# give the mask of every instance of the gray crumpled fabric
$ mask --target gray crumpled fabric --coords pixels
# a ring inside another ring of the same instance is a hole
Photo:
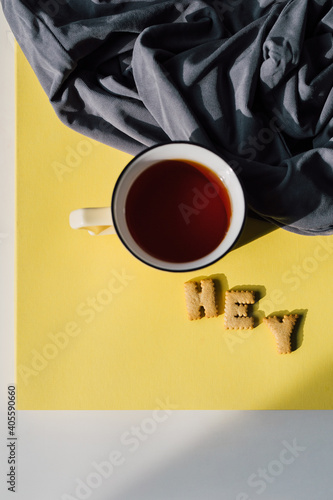
[[[251,208],[261,215],[289,230],[302,234],[333,234],[333,0],[181,0],[177,1],[145,0],[2,0],[3,10],[17,40],[29,61],[59,118],[74,130],[133,155],[151,145],[177,140],[193,141],[214,150],[229,162],[241,178]]]

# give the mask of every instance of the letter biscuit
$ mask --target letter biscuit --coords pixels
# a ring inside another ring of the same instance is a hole
[[[185,290],[185,298],[188,317],[191,320],[201,319],[201,307],[203,307],[207,318],[215,317],[218,315],[217,311],[215,295],[215,290],[214,283],[212,279],[206,279],[200,281],[201,287],[201,292],[198,291],[198,286],[197,282],[187,282],[184,284]]]
[[[277,350],[279,354],[286,354],[291,352],[291,334],[298,317],[298,314],[292,315],[284,315],[282,321],[275,316],[271,317],[267,317],[263,318],[263,321],[267,326],[273,334],[276,340]]]
[[[225,295],[225,309],[224,324],[226,329],[253,329],[254,320],[252,316],[248,316],[248,304],[254,304],[255,300],[254,293],[253,291],[227,291]]]

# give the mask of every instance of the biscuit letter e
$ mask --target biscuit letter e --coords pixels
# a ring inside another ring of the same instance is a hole
[[[248,316],[248,304],[254,304],[255,300],[253,291],[227,291],[225,295],[225,312],[224,323],[226,329],[253,329],[254,320],[252,316]]]

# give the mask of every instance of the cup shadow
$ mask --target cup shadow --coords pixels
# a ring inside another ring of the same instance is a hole
[[[264,219],[258,215],[251,211],[246,218],[243,230],[240,236],[233,249],[236,249],[246,245],[257,239],[262,237],[278,229],[278,227]]]

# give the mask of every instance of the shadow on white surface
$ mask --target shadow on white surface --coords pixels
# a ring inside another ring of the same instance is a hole
[[[146,435],[147,421],[152,419],[152,412],[146,411],[88,412],[20,412],[21,449],[19,467],[21,489],[19,497],[26,499],[58,498],[62,500],[84,499],[101,500],[250,500],[258,498],[266,500],[327,500],[332,498],[333,490],[330,471],[333,460],[333,431],[332,412],[266,411],[173,411],[165,421],[157,426],[153,434]],[[114,467],[112,473],[106,464],[115,452],[122,456],[122,463]],[[145,440],[137,438],[138,446],[134,447],[134,434],[140,428]],[[129,433],[133,441],[129,445]]]

